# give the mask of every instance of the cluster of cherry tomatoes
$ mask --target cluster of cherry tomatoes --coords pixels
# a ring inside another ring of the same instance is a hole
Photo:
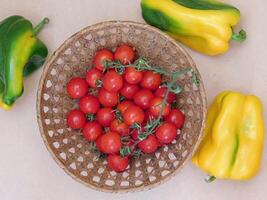
[[[153,71],[145,70],[138,70],[133,64],[135,57],[135,52],[133,48],[127,45],[122,45],[116,48],[114,53],[107,49],[99,50],[95,55],[93,61],[93,68],[88,70],[85,79],[80,77],[75,77],[70,80],[67,85],[67,92],[70,97],[74,99],[79,99],[79,108],[69,112],[67,116],[67,123],[70,128],[75,129],[81,129],[84,137],[88,141],[95,142],[97,149],[102,153],[107,155],[108,166],[116,172],[121,172],[125,170],[129,163],[129,159],[135,152],[154,153],[160,146],[170,144],[177,136],[178,129],[182,128],[185,118],[184,114],[178,109],[171,108],[176,99],[175,93],[167,92],[167,87],[162,85],[162,75]],[[106,68],[105,63],[114,61],[119,62],[123,65],[127,66],[123,73],[119,73],[115,68]],[[93,88],[97,91],[97,95],[88,94],[89,88]]]

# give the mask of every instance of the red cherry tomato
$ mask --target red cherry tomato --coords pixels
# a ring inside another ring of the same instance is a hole
[[[138,70],[134,67],[127,67],[123,75],[124,78],[127,82],[131,84],[135,84],[139,83],[142,79],[143,77],[143,72]]]
[[[159,97],[164,98],[167,91],[167,88],[165,87],[160,87],[156,90],[155,95],[155,96]],[[170,104],[174,102],[176,98],[175,94],[173,92],[169,92],[167,99],[168,103],[170,103]]]
[[[129,163],[129,159],[126,157],[121,157],[120,155],[114,154],[110,154],[112,155],[109,155],[107,159],[108,165],[111,169],[117,172],[121,172],[125,171],[125,170],[127,167]]]
[[[83,128],[83,134],[84,138],[88,141],[96,141],[99,136],[102,135],[102,127],[96,122],[87,122]]]
[[[156,118],[151,114],[149,110],[146,110],[145,113],[145,118],[144,122],[147,123],[149,120],[154,119]]]
[[[142,82],[141,80],[140,85],[144,88],[151,90],[156,90],[160,85],[162,81],[161,76],[161,75],[152,71],[145,71],[143,77]]]
[[[67,92],[70,97],[74,99],[78,99],[83,97],[87,94],[88,90],[88,86],[85,80],[79,77],[74,77],[76,78],[73,78],[68,82],[67,87]]]
[[[185,119],[185,115],[178,109],[175,109],[171,110],[170,114],[167,116],[165,120],[170,123],[173,123],[176,127],[177,128],[179,129],[183,127]]]
[[[176,138],[177,134],[177,129],[175,125],[171,123],[165,122],[164,123],[160,125],[156,131],[156,133],[155,133],[158,140],[161,144],[168,144],[170,143]]]
[[[103,150],[101,148],[101,144],[102,136],[104,135],[100,135],[97,139],[95,145],[96,143],[96,148],[101,152],[103,153]]]
[[[114,55],[115,60],[119,60],[122,64],[126,65],[127,64],[131,64],[129,63],[133,62],[135,56],[135,52],[134,52],[133,48],[127,45],[122,45],[118,47],[115,52]]]
[[[110,92],[103,88],[101,88],[98,93],[99,102],[104,106],[107,107],[113,107],[117,104],[119,100],[119,96],[117,92]]]
[[[143,89],[139,91],[135,94],[134,99],[134,103],[140,107],[140,108],[145,109],[149,108],[150,104],[150,102],[153,98],[154,96],[152,92],[150,90],[146,89]]]
[[[67,123],[70,128],[74,129],[78,129],[82,128],[85,124],[86,122],[86,118],[84,114],[84,113],[79,110],[75,109],[75,110],[70,111],[67,116]]]
[[[99,109],[100,108],[100,104],[98,100],[95,96],[89,95],[85,97],[84,97],[80,100],[79,104],[81,111],[85,113],[86,114],[93,114],[97,113],[97,112]]]
[[[124,122],[130,126],[134,124],[135,123],[141,124],[144,120],[144,112],[140,107],[133,105],[127,108],[123,114]]]
[[[126,123],[122,122],[120,122],[120,121],[116,119],[112,121],[110,125],[110,130],[118,133],[122,136],[126,136],[129,135],[130,131],[129,133],[129,127]]]
[[[98,85],[97,86],[98,82],[99,81],[100,81],[102,77],[103,73],[102,75],[102,72],[95,68],[91,69],[86,72],[86,80],[89,86],[93,88],[96,88]]]
[[[101,50],[97,51],[93,59],[93,66],[99,70],[102,71],[104,69],[104,65],[103,65],[105,61],[113,61],[114,59],[113,53],[110,51],[106,49]]]
[[[131,133],[131,137],[135,140],[139,140],[138,136],[139,134],[137,129],[136,129]],[[144,129],[142,126],[141,130],[144,131]],[[132,131],[132,130],[131,129],[131,131]]]
[[[160,115],[162,107],[163,98],[158,97],[154,97],[156,98],[153,98],[150,102],[149,112],[155,117],[158,117]],[[171,109],[169,104],[166,102],[163,109],[162,116],[165,117],[169,114]]]
[[[123,86],[120,91],[121,95],[128,99],[133,99],[134,95],[139,91],[140,87],[138,85],[134,84],[130,84],[126,82],[125,82]]]
[[[145,153],[153,153],[158,149],[159,143],[157,139],[154,135],[149,135],[147,138],[138,143],[138,147]]]
[[[116,92],[120,90],[122,88],[123,84],[123,80],[122,78],[116,71],[112,70],[110,71],[109,71],[104,75],[103,80],[103,86],[107,91],[112,92]]]
[[[100,147],[103,152],[103,153],[110,154],[118,153],[120,151],[121,145],[121,139],[120,135],[116,132],[108,132],[101,137]]]
[[[134,104],[132,103],[134,102],[125,100],[123,101],[119,104],[118,103],[117,109],[121,111],[121,113],[125,113],[123,112],[130,106]]]
[[[103,108],[99,109],[99,110],[96,115],[96,121],[101,125],[105,127],[111,126],[110,125],[110,124],[115,118],[115,116],[114,111],[110,108]]]

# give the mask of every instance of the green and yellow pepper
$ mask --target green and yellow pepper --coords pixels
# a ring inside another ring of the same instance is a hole
[[[39,25],[37,25],[34,29],[31,22],[20,16],[11,16],[0,22],[0,107],[5,109],[9,109],[14,103],[23,93],[23,77],[29,75],[37,69],[42,66],[47,55],[48,51],[45,45],[36,37],[43,27],[49,21],[46,17]]]
[[[261,160],[264,140],[263,108],[260,100],[256,96],[243,94],[235,92],[223,92],[217,96],[208,111],[206,126],[202,143],[193,158],[193,163],[200,168],[213,177],[222,179],[245,180],[249,179],[256,175],[259,169]]]
[[[245,40],[247,34],[243,30],[239,32],[239,34],[233,32],[233,27],[240,21],[240,11],[236,8],[230,5],[219,2],[215,0],[142,0],[141,3],[143,17],[146,22],[151,25],[159,28],[177,40],[197,51],[211,56],[221,54],[227,51],[229,47],[229,40],[231,39],[239,41]]]

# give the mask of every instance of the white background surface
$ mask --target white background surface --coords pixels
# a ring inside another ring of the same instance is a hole
[[[41,74],[41,69],[25,81],[25,93],[12,110],[8,112],[0,111],[0,200],[72,200],[95,199],[100,200],[104,199],[151,200],[173,199],[194,200],[224,199],[231,200],[262,200],[267,199],[267,142],[265,146],[262,168],[258,176],[250,182],[217,181],[211,184],[206,184],[203,180],[204,174],[190,163],[176,176],[166,183],[149,191],[129,194],[108,194],[95,191],[84,186],[70,178],[63,170],[58,167],[46,149],[40,136],[36,118],[35,102],[38,83]],[[226,0],[241,9],[243,15],[240,25],[247,30],[248,40],[242,44],[232,44],[229,52],[222,56],[210,58],[189,50],[193,58],[196,62],[205,82],[209,103],[218,92],[227,89],[236,90],[249,93],[253,93],[261,97],[267,110],[267,39],[267,11],[267,2],[263,0],[244,1],[240,0]],[[84,27],[105,20],[130,20],[142,22],[138,0],[30,0],[0,0],[0,19],[15,14],[20,14],[30,19],[36,24],[41,18],[46,16],[50,18],[52,22],[40,33],[40,38],[46,43],[50,50],[50,54],[67,38]]]

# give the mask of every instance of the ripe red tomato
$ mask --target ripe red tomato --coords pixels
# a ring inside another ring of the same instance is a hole
[[[118,153],[120,151],[121,145],[121,139],[120,135],[116,132],[108,132],[101,137],[100,147],[103,152],[103,153],[110,154]]]
[[[133,103],[134,102],[125,100],[123,101],[119,104],[118,103],[117,109],[121,111],[122,114],[129,106],[133,105]]]
[[[138,143],[138,147],[145,153],[153,153],[158,149],[159,143],[157,139],[154,135],[149,135],[147,138]]]
[[[108,127],[113,120],[115,119],[115,115],[114,111],[110,108],[100,108],[96,115],[96,121],[101,125],[105,127]]]
[[[97,113],[98,109],[99,111],[100,105],[100,104],[98,100],[95,96],[90,95],[86,95],[88,96],[82,98],[79,103],[79,104],[81,111],[85,113],[86,114],[93,114]]]
[[[117,104],[119,100],[119,96],[117,92],[110,92],[103,88],[101,88],[98,93],[99,102],[104,106],[107,107],[113,107]]]
[[[100,135],[97,139],[95,145],[96,143],[96,148],[101,152],[103,153],[103,150],[101,148],[101,144],[102,136],[104,135]]]
[[[88,86],[85,80],[79,77],[74,77],[76,78],[73,78],[68,82],[67,87],[67,92],[70,97],[74,99],[78,99],[83,97],[87,94],[88,90]]]
[[[175,125],[171,123],[167,122],[164,122],[164,123],[160,125],[156,131],[156,133],[155,133],[158,140],[161,144],[168,144],[170,143],[176,138],[177,134],[177,129]]]
[[[86,73],[86,80],[89,86],[93,88],[96,88],[98,86],[97,83],[97,82],[101,80],[103,74],[102,73],[102,72],[95,68],[93,68],[89,70]]]
[[[107,91],[112,92],[116,92],[120,90],[122,88],[123,84],[123,80],[122,78],[116,71],[112,70],[110,71],[109,71],[104,75],[103,80],[103,86]]]
[[[110,51],[106,49],[102,49],[102,50],[97,51],[93,59],[93,66],[99,70],[102,71],[104,67],[104,65],[103,65],[105,61],[113,61],[114,59],[113,53]]]
[[[123,114],[124,122],[130,126],[134,124],[135,123],[141,124],[144,120],[144,112],[140,107],[133,105],[127,108]]]
[[[122,64],[126,65],[127,64],[131,64],[129,63],[133,62],[135,56],[135,52],[134,52],[133,48],[127,45],[122,45],[118,47],[115,52],[114,55],[115,60],[119,60]]]
[[[146,89],[141,89],[143,90],[140,90],[135,94],[134,99],[134,103],[140,107],[140,108],[145,109],[149,108],[150,101],[152,100],[154,96],[152,92],[150,90]]]
[[[142,82],[141,80],[140,85],[144,88],[151,90],[156,90],[160,85],[162,81],[161,76],[161,75],[152,71],[145,71],[143,77]]]
[[[86,117],[85,117],[84,113],[79,110],[75,109],[75,110],[70,111],[67,116],[67,123],[69,127],[73,129],[77,129],[81,128],[85,125],[86,121]]]
[[[151,119],[155,119],[155,117],[151,114],[149,110],[146,110],[145,113],[145,118],[144,122],[146,123]]]
[[[129,163],[129,161],[128,157],[121,157],[120,155],[114,154],[110,154],[107,159],[108,165],[111,169],[117,172],[123,172],[127,167]]]
[[[127,67],[123,75],[124,78],[127,82],[131,84],[135,84],[139,83],[142,79],[143,77],[143,72],[138,70],[134,67]]]
[[[164,98],[167,91],[167,88],[165,87],[160,87],[156,90],[155,95],[156,96],[163,98]],[[175,101],[176,97],[174,93],[173,92],[169,92],[167,99],[168,103],[170,103],[170,104]]]
[[[177,128],[179,129],[183,127],[185,119],[185,115],[178,109],[175,109],[171,110],[170,114],[167,116],[165,120],[170,123],[173,123],[176,127]]]
[[[88,141],[96,141],[98,137],[102,134],[102,127],[96,122],[87,122],[83,128],[83,134],[84,138]]]
[[[137,84],[130,84],[126,82],[125,82],[123,86],[120,91],[121,95],[128,99],[133,99],[134,95],[137,93],[140,88]]]
[[[130,131],[129,133],[129,127],[126,123],[122,122],[120,122],[120,121],[116,119],[112,121],[110,125],[110,130],[118,133],[122,136],[126,136],[129,135]]]
[[[138,136],[139,134],[137,129],[136,129],[132,132],[131,137],[135,140],[139,140]],[[144,127],[142,127],[141,130],[144,131]]]
[[[162,107],[163,98],[159,97],[154,97],[156,98],[153,98],[150,102],[149,112],[155,117],[158,117],[160,115]],[[167,103],[165,104],[163,109],[162,116],[165,117],[169,114],[171,109],[169,103],[165,102]]]

